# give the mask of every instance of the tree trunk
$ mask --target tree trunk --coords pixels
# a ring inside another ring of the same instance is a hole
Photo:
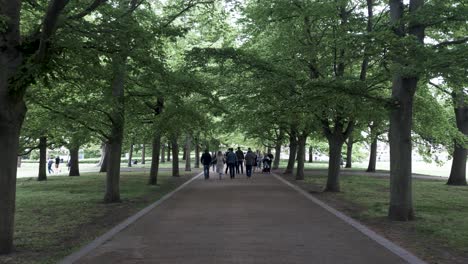
[[[109,139],[109,158],[107,163],[106,188],[104,199],[106,203],[120,202],[120,188],[119,184],[120,180],[120,169],[122,146],[124,127],[124,113],[125,109],[124,98],[124,93],[125,65],[126,61],[125,57],[121,57],[117,56],[113,62],[114,78],[112,84],[113,108],[111,112],[112,121],[111,132]]]
[[[399,103],[397,107],[393,107],[391,111],[389,136],[390,150],[390,197],[389,218],[393,220],[400,220],[405,221],[414,219],[412,200],[412,151],[411,136],[413,97],[412,90],[416,89],[417,79],[407,79],[400,77],[395,77],[393,83],[393,88],[392,95],[395,101]]]
[[[141,164],[145,164],[146,154],[146,144],[143,143],[142,146],[142,157]]]
[[[195,139],[195,166],[193,167],[197,168],[200,168],[200,150],[199,139],[198,135]]]
[[[298,136],[298,142],[297,161],[297,167],[295,180],[304,180],[304,169],[305,155],[306,143],[307,139],[307,135],[301,134],[302,135]]]
[[[167,149],[167,161],[170,162],[171,160],[171,150],[172,152],[171,147],[171,142],[168,142]]]
[[[467,185],[466,176],[467,149],[461,145],[454,141],[454,147],[453,160],[450,175],[447,184],[450,185]],[[455,108],[454,108],[456,120],[456,124],[459,131],[463,133],[465,136],[468,135],[468,106],[465,107],[464,96],[459,96],[461,99],[457,100],[459,98],[454,98]]]
[[[100,172],[102,173],[107,172],[108,165],[109,159],[110,147],[108,143],[104,143],[103,147],[101,150],[101,161],[102,161],[100,166]]]
[[[281,141],[277,141],[275,147],[275,155],[273,163],[272,169],[278,169],[279,167],[281,155],[281,151],[282,143]]]
[[[186,156],[185,171],[191,171],[191,137],[188,135],[187,135],[185,148]]]
[[[21,168],[22,164],[22,157],[20,156],[18,156],[17,161],[17,168]]]
[[[166,148],[165,144],[161,144],[161,151],[160,155],[161,163],[164,163],[165,161],[165,154],[166,156],[165,149]]]
[[[372,141],[370,148],[370,154],[368,167],[366,171],[367,172],[375,172],[376,170],[377,151],[377,137],[376,135]]]
[[[297,148],[297,139],[296,134],[298,134],[294,131],[291,131],[290,139],[289,152],[289,157],[287,166],[285,172],[284,170],[284,174],[289,174],[293,172],[294,166],[296,160]]]
[[[40,153],[39,166],[38,176],[37,180],[39,181],[43,181],[47,180],[47,137],[43,136],[39,138],[39,149]]]
[[[187,149],[187,145],[185,144],[183,148],[182,160],[185,161],[186,159]]]
[[[132,167],[132,161],[133,157],[134,145],[132,140],[132,144],[131,142],[130,147],[128,161],[128,167]]]
[[[19,135],[23,120],[26,112],[26,108],[22,100],[15,102],[7,95],[8,85],[3,72],[0,76],[0,166],[0,254],[10,253],[13,248],[14,220],[15,206],[16,183],[17,165],[17,159],[19,143]]]
[[[309,155],[308,159],[309,163],[313,163],[313,147],[311,146],[309,146]]]
[[[150,173],[149,184],[152,185],[156,185],[158,184],[157,180],[158,176],[159,164],[159,159],[161,148],[161,134],[159,131],[155,131],[154,133],[152,145],[152,157]],[[164,157],[164,153],[162,150],[162,157]]]
[[[390,129],[389,133],[390,149],[390,202],[388,216],[390,220],[406,221],[414,219],[414,213],[412,199],[412,149],[411,138],[413,103],[413,99],[417,86],[418,80],[417,76],[407,76],[403,77],[399,72],[394,73],[392,88],[392,100],[394,105],[391,110],[390,117]],[[404,4],[402,0],[390,0],[390,20],[396,35],[401,38],[406,36],[403,19],[404,9]],[[416,38],[419,44],[424,45],[424,25],[410,22],[408,28],[408,33]],[[424,4],[424,0],[410,0],[409,7],[409,22],[414,17],[419,10]],[[412,45],[407,45],[409,49],[413,49]]]
[[[176,137],[171,140],[172,150],[172,157],[173,155],[172,162],[172,171],[173,177],[178,177],[180,176],[179,167],[179,148],[177,140],[177,137]]]
[[[79,146],[73,146],[71,147],[70,148],[70,167],[69,176],[80,176],[79,167]]]
[[[342,157],[341,152],[344,141],[340,136],[333,135],[328,138],[329,150],[328,176],[325,191],[332,192],[339,192],[340,190],[339,180],[340,168],[341,161]]]
[[[351,134],[348,139],[347,150],[347,155],[346,153],[347,158],[346,159],[346,163],[345,167],[347,168],[351,168],[352,166],[352,155],[353,145],[354,143],[352,134]]]

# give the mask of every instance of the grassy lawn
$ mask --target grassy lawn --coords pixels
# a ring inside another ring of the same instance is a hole
[[[389,180],[385,178],[380,178],[368,176],[343,176],[340,181],[342,193],[315,193],[319,198],[329,203],[353,217],[371,226],[375,229],[413,251],[433,263],[468,263],[468,214],[468,187],[462,187],[446,186],[444,181],[426,180],[415,179],[413,183],[413,191],[414,207],[417,219],[410,222],[390,222],[386,218],[389,202]],[[326,176],[309,176],[305,180],[305,186],[317,190],[322,190],[326,182]]]
[[[160,173],[159,180],[159,186],[147,186],[148,174],[140,172],[123,173],[121,177],[121,193],[122,203],[112,204],[106,204],[102,202],[105,186],[105,175],[89,174],[78,177],[51,177],[45,182],[39,182],[31,178],[18,179],[17,188],[17,197],[15,239],[16,252],[8,256],[0,257],[0,263],[55,263],[62,258],[103,233],[147,205],[155,201],[184,182],[197,172],[187,173],[184,177],[176,178],[170,176],[169,172]]]

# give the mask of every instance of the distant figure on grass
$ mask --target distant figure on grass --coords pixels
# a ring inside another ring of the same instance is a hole
[[[216,164],[216,168],[219,175],[219,178],[221,181],[222,177],[224,166],[225,161],[223,153],[220,151],[218,151],[216,158],[215,163],[212,164]]]
[[[58,174],[60,172],[59,165],[61,161],[60,157],[58,155],[55,159],[55,173]]]
[[[235,168],[237,163],[238,165],[238,162],[236,154],[234,152],[233,148],[230,148],[229,151],[226,156],[226,160],[227,166],[229,170],[231,180],[235,178]]]
[[[53,172],[52,166],[54,162],[54,161],[53,157],[49,157],[47,164],[48,172],[50,174],[54,173]]]
[[[209,179],[209,172],[212,161],[212,158],[207,148],[203,154],[202,153],[201,160],[202,165],[203,163],[204,168],[204,172],[205,180]]]
[[[252,168],[253,166],[256,162],[256,155],[252,152],[250,148],[249,147],[247,153],[245,156],[246,174],[248,178],[250,178],[252,174]]]
[[[236,173],[239,174],[239,170],[243,175],[243,168],[244,154],[240,147],[239,146],[236,152],[237,160],[236,169]],[[240,171],[239,169],[240,166]]]

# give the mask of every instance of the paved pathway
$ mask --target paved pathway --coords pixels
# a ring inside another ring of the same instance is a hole
[[[195,180],[173,196],[106,242],[83,257],[76,263],[161,263],[165,264],[182,263],[219,264],[228,263],[251,264],[328,263],[385,264],[406,263],[403,260],[358,231],[283,183],[271,175],[254,175],[251,180],[240,176],[234,180],[226,179],[221,180],[213,179],[206,181],[201,177]]]

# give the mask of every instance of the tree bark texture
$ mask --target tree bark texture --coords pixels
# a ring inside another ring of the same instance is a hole
[[[352,134],[351,134],[348,139],[347,149],[346,158],[346,163],[345,167],[348,168],[352,168],[352,155],[353,145],[354,143]]]
[[[282,142],[278,142],[277,140],[275,147],[275,155],[273,163],[272,169],[278,169],[279,167],[281,156],[281,152]]]
[[[393,105],[390,115],[390,129],[389,133],[390,147],[390,202],[388,216],[390,220],[405,221],[414,220],[414,212],[412,200],[412,148],[411,137],[413,106],[413,100],[418,81],[418,76],[402,76],[400,72],[396,72],[393,77],[392,90],[392,97]],[[390,20],[395,32],[397,36],[403,38],[406,34],[404,25],[402,21],[404,10],[404,5],[403,0],[390,0]],[[416,38],[419,44],[423,44],[424,38],[424,26],[415,22],[411,22],[408,27],[408,33]],[[416,13],[423,5],[425,0],[410,0],[409,7],[409,16],[414,18]]]
[[[19,134],[26,112],[26,108],[23,99],[23,94],[19,91],[20,94],[12,93],[15,89],[20,89],[24,87],[15,87],[10,81],[16,74],[23,61],[23,57],[18,48],[20,45],[20,17],[21,1],[15,0],[13,1],[2,1],[0,9],[0,17],[3,17],[3,29],[0,33],[0,150],[0,250],[0,254],[10,253],[13,248],[14,218],[15,206],[17,161],[19,141]]]
[[[164,144],[165,143],[161,144],[161,149],[160,158],[160,162],[163,163],[165,162],[165,158],[166,152],[165,154],[166,149],[166,145]]]
[[[170,162],[171,160],[171,154],[172,150],[171,149],[171,142],[168,142],[167,149],[167,161]]]
[[[199,139],[198,135],[195,139],[195,163],[194,167],[196,168],[200,168],[200,146]]]
[[[150,185],[157,185],[158,183],[157,178],[158,180],[159,160],[158,156],[159,157],[161,153],[161,134],[159,131],[155,131],[153,136],[152,149],[152,156],[150,173],[149,182]],[[164,157],[164,153],[162,150],[162,157]]]
[[[104,143],[103,147],[101,151],[101,159],[102,161],[99,173],[100,172],[102,173],[107,172],[110,149],[110,145],[108,143]]]
[[[188,134],[186,138],[185,151],[186,155],[185,171],[191,171],[191,136],[189,135]]]
[[[124,101],[125,66],[126,60],[124,57],[120,58],[118,57],[113,61],[114,73],[112,84],[113,109],[111,111],[112,123],[111,130],[111,134],[109,138],[109,158],[107,163],[106,186],[106,190],[104,200],[107,203],[120,202],[120,169],[122,145],[124,129],[124,112],[125,108]]]
[[[180,176],[179,165],[179,146],[177,141],[177,137],[175,137],[171,140],[172,158],[172,176],[174,177],[178,177]]]
[[[298,142],[297,161],[297,167],[295,179],[298,180],[304,180],[304,172],[305,154],[307,135],[302,134],[298,136]]]
[[[133,141],[130,145],[129,154],[128,163],[128,167],[132,167],[132,162],[133,156],[134,146]]]
[[[329,148],[329,154],[328,175],[327,182],[326,186],[325,191],[332,192],[339,192],[340,190],[339,178],[340,172],[340,165],[342,157],[341,152],[344,141],[342,137],[336,136],[328,138]]]
[[[39,165],[38,177],[37,180],[39,181],[43,181],[47,180],[47,168],[46,170],[47,164],[47,137],[43,136],[39,138],[39,150],[40,154]]]
[[[454,145],[453,160],[450,175],[447,184],[450,185],[467,185],[466,175],[467,149],[460,144],[454,141]],[[453,93],[455,118],[456,118],[456,124],[459,131],[462,132],[465,136],[468,135],[468,107],[464,101],[464,96],[460,94]]]
[[[143,143],[142,146],[142,157],[141,164],[145,164],[146,154],[146,144]]]
[[[377,151],[377,138],[376,135],[372,141],[370,148],[370,154],[368,167],[366,171],[367,172],[375,172],[376,170]]]
[[[293,172],[294,166],[296,160],[297,148],[298,143],[297,142],[297,132],[294,130],[292,130],[290,134],[289,141],[290,141],[289,150],[289,157],[287,166],[285,172],[284,170],[284,174],[290,174]]]
[[[79,146],[72,146],[74,147],[70,147],[70,167],[69,176],[80,176],[79,167]]]
[[[309,146],[309,155],[308,159],[309,163],[313,163],[313,147],[311,146]]]

